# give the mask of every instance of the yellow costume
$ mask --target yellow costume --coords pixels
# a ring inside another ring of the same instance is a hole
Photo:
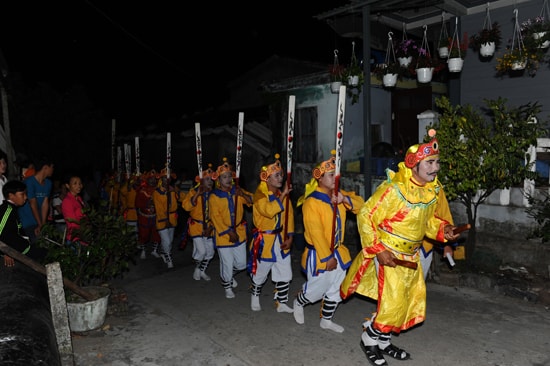
[[[157,230],[161,230],[167,228],[175,228],[177,225],[177,210],[179,203],[177,195],[174,190],[166,190],[161,188],[157,188],[153,193],[152,197],[155,208],[156,216],[156,226]]]
[[[198,237],[203,235],[203,230],[213,225],[212,224],[209,218],[208,198],[210,196],[210,192],[206,192],[197,196],[195,204],[193,204],[193,198],[197,191],[192,187],[185,196],[182,202],[182,206],[184,210],[189,212],[188,229],[188,234],[190,238]]]
[[[210,217],[214,226],[215,230],[214,240],[217,247],[229,247],[239,245],[247,236],[247,230],[246,223],[243,219],[244,213],[244,207],[252,206],[242,197],[238,197],[236,206],[235,191],[236,191],[234,184],[230,191],[224,191],[218,188],[214,189],[209,199]],[[228,233],[233,228],[240,239],[236,243],[231,243]],[[240,188],[245,194],[252,196],[252,194]]]
[[[444,242],[444,227],[450,223],[435,216],[434,212],[437,206],[438,194],[441,188],[437,180],[419,186],[411,179],[412,171],[401,162],[397,173],[388,170],[388,179],[381,184],[361,209],[357,217],[358,225],[363,249],[356,256],[341,287],[341,295],[345,299],[355,292],[379,301],[375,320],[377,328],[385,333],[394,332],[398,333],[424,321],[426,304],[425,287],[422,271],[399,266],[395,267],[380,266],[377,276],[374,260],[376,254],[384,250],[390,250],[397,258],[418,263],[419,259],[418,251],[421,246],[425,235],[436,240]]]

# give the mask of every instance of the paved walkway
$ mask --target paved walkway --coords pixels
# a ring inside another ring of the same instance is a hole
[[[236,299],[226,299],[218,279],[219,263],[216,256],[208,271],[212,278],[211,282],[195,281],[192,278],[191,245],[184,251],[175,251],[175,269],[166,270],[161,260],[151,258],[141,261],[124,280],[116,282],[115,287],[124,289],[128,296],[128,312],[109,315],[102,330],[73,335],[73,345],[76,365],[144,366],[155,365],[169,366],[194,365],[200,366],[301,365],[369,365],[359,345],[362,321],[375,310],[375,302],[357,296],[340,305],[333,320],[345,327],[344,333],[339,334],[319,328],[319,303],[305,307],[305,325],[298,325],[291,314],[275,312],[272,299],[273,284],[269,283],[264,287],[261,298],[262,312],[250,311],[249,279],[244,272],[237,276]],[[505,366],[550,365],[550,310],[545,306],[468,288],[459,288],[428,283],[428,300],[427,319],[421,326],[393,337],[394,344],[412,353],[412,360],[398,361],[387,358],[389,365],[412,366],[446,365],[463,366]],[[298,259],[295,255],[293,262],[295,273],[291,288],[292,296],[298,291],[304,279],[298,268]]]

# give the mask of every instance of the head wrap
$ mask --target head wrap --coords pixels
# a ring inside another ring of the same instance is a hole
[[[282,171],[280,160],[279,161],[280,156],[279,154],[275,154],[275,159],[276,159],[274,163],[268,165],[262,166],[260,174],[260,180],[266,182],[269,177],[270,176],[275,173]]]
[[[336,167],[335,162],[335,157],[336,151],[332,149],[331,154],[332,156],[327,160],[322,162],[315,167],[312,172],[313,177],[316,179],[320,179],[323,174],[327,172],[330,172],[335,171]]]
[[[306,184],[305,189],[305,194],[298,198],[297,205],[298,206],[302,205],[306,198],[317,189],[318,185],[318,181],[326,172],[330,172],[335,171],[336,167],[335,162],[335,157],[336,151],[332,149],[331,154],[332,156],[327,160],[320,163],[314,168],[312,172],[313,178]]]
[[[439,155],[439,145],[437,139],[434,137],[436,133],[435,129],[430,129],[429,133],[428,133],[432,140],[426,143],[420,144],[416,144],[409,147],[406,153],[404,161],[406,167],[411,168],[417,165],[420,161],[424,160],[429,157]]]
[[[232,173],[232,177],[235,178],[235,173],[232,169],[232,167],[228,162],[226,156],[225,158],[224,156],[222,165],[218,166],[218,167],[215,172],[211,175],[212,180],[217,180],[221,174],[225,173],[226,172],[230,172]]]

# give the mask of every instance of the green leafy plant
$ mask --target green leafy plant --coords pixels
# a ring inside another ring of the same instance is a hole
[[[485,28],[481,30],[476,34],[472,35],[470,38],[470,47],[475,51],[479,51],[481,45],[492,42],[496,43],[495,44],[495,49],[498,49],[501,43],[502,38],[501,33],[500,25],[498,22],[494,22],[491,26],[491,29]]]
[[[496,58],[496,64],[497,76],[502,76],[511,71],[522,70],[524,69],[528,71],[528,75],[534,76],[538,70],[544,58],[544,54],[541,49],[524,47],[520,48],[519,47],[512,49],[508,47],[502,56]]]
[[[525,210],[529,217],[533,218],[536,222],[537,226],[533,230],[528,237],[528,239],[537,238],[541,238],[543,243],[550,242],[550,195],[546,192],[542,192],[542,198],[537,198],[530,195],[528,197],[528,201],[530,206]]]
[[[372,71],[375,76],[380,80],[382,80],[384,75],[389,74],[397,74],[398,78],[402,76],[404,72],[404,68],[397,62],[391,62],[393,63],[385,64],[378,64]]]
[[[441,169],[438,176],[444,186],[448,200],[456,200],[464,206],[471,226],[466,244],[467,258],[472,258],[476,245],[476,224],[478,207],[497,189],[504,189],[523,184],[524,179],[536,179],[538,173],[531,171],[532,164],[524,164],[529,161],[528,148],[537,145],[537,138],[542,137],[547,133],[547,122],[533,123],[533,119],[542,109],[537,103],[530,103],[516,107],[507,106],[507,99],[485,100],[486,108],[479,110],[469,105],[452,105],[448,98],[442,97],[435,100],[440,112],[439,120],[427,128],[434,128],[437,132],[436,136],[441,147],[440,157]]]
[[[122,217],[110,215],[95,209],[85,209],[86,216],[81,220],[79,229],[74,232],[84,242],[89,245],[77,244],[68,245],[63,242],[63,235],[54,226],[49,224],[44,226],[41,237],[38,241],[39,246],[48,248],[48,254],[46,258],[46,263],[59,262],[63,276],[80,286],[97,285],[118,277],[128,271],[135,258],[137,243],[135,230],[128,226]]]

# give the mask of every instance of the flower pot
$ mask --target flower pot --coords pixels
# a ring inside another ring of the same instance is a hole
[[[511,70],[516,71],[525,69],[526,65],[526,61],[515,61],[517,62],[513,62],[511,66]]]
[[[397,74],[387,74],[383,75],[383,85],[387,87],[392,87],[396,85],[397,81]]]
[[[359,76],[357,75],[353,75],[348,77],[348,85],[353,86],[357,86],[359,83]]]
[[[536,41],[537,40],[544,37],[546,33],[547,32],[540,32],[536,33],[533,33],[533,37]],[[550,40],[546,40],[539,45],[538,48],[548,48],[550,45]]]
[[[100,286],[91,286],[83,288],[98,297],[96,300],[87,301],[75,295],[75,297],[68,300],[67,303],[67,309],[69,321],[69,327],[71,331],[78,332],[83,332],[96,329],[102,326],[105,320],[107,309],[109,296],[111,292],[109,288]]]
[[[490,57],[494,55],[496,46],[495,47],[495,42],[490,42],[482,44],[481,43],[480,50],[480,55],[484,57]]]
[[[441,47],[438,49],[439,55],[442,58],[447,58],[449,54],[449,48],[445,46],[446,47]]]
[[[401,66],[404,67],[408,67],[412,61],[412,56],[407,56],[409,57],[398,57],[398,61]]]
[[[340,87],[342,84],[342,83],[338,81],[336,82],[332,82],[331,85],[331,92],[334,93],[339,93]]]
[[[458,57],[459,58],[452,58],[448,59],[448,66],[449,72],[459,72],[462,70],[464,61],[462,58]]]
[[[431,82],[434,68],[429,68],[425,67],[427,68],[420,68],[416,69],[417,78],[418,82],[423,83],[427,83]]]

